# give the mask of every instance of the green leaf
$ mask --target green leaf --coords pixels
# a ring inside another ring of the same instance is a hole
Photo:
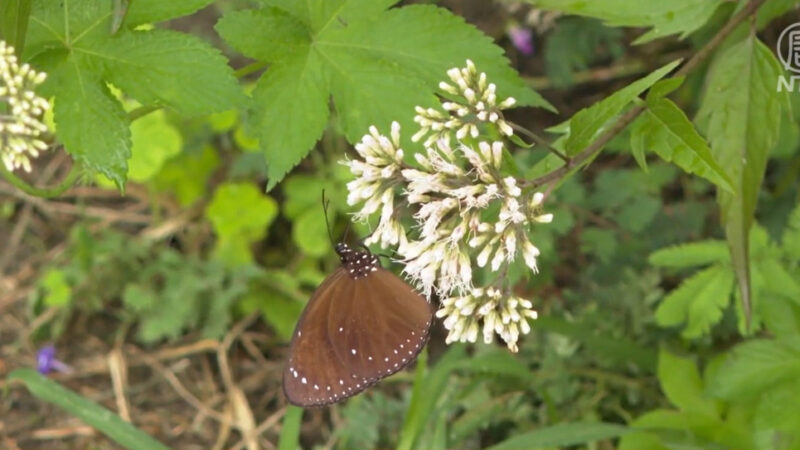
[[[682,410],[705,414],[712,416],[718,416],[713,400],[704,396],[702,380],[695,364],[691,359],[679,357],[662,348],[659,353],[658,376],[662,389],[672,404]]]
[[[125,24],[128,28],[147,23],[157,23],[191,14],[212,3],[214,0],[189,0],[173,1],[151,0],[131,0],[127,15],[126,14]]]
[[[64,144],[65,150],[88,167],[99,172],[115,182],[118,188],[122,189],[127,178],[127,161],[131,153],[131,139],[127,115],[117,100],[113,98],[107,87],[98,80],[94,79],[73,61],[62,66],[53,77],[57,93],[54,108],[54,117],[58,139]]]
[[[72,0],[68,2],[35,2],[29,29],[27,54],[31,56],[32,65],[49,73],[42,90],[55,97],[54,118],[57,136],[71,154],[91,168],[110,178],[121,188],[126,180],[126,161],[130,156],[130,136],[128,118],[117,100],[110,94],[107,86],[111,84],[149,106],[166,105],[188,114],[202,114],[230,109],[246,99],[225,59],[218,50],[196,37],[166,30],[134,31],[123,29],[111,35],[112,6],[107,3],[90,0]],[[178,9],[201,4],[190,0],[175,6],[166,5],[165,9]],[[144,3],[132,2],[132,10]]]
[[[0,5],[0,40],[4,41],[9,45],[15,48],[15,52],[19,55],[24,51],[26,34],[33,0],[4,0]]]
[[[159,110],[140,118],[131,124],[132,144],[132,156],[129,162],[128,178],[138,182],[147,182],[161,170],[167,160],[180,153],[183,143],[182,136],[175,126],[167,121],[167,115],[163,110]]]
[[[39,283],[47,292],[43,300],[45,304],[50,307],[55,307],[66,306],[71,302],[72,296],[72,289],[66,279],[66,276],[63,270],[55,269],[49,269],[41,279]]]
[[[189,150],[166,162],[160,172],[156,175],[154,182],[158,189],[173,192],[181,206],[185,207],[189,206],[206,195],[208,178],[218,166],[220,161],[215,149],[210,145],[194,151]]]
[[[212,200],[206,209],[206,214],[219,238],[216,244],[215,252],[220,259],[233,266],[249,263],[253,258],[249,250],[250,244],[262,238],[265,234],[268,227],[277,216],[278,208],[275,200],[265,195],[253,185],[248,183],[226,183],[219,186],[215,192]]]
[[[301,408],[294,406],[289,406],[283,419],[278,446],[278,450],[293,450],[299,448],[301,423],[304,410]]]
[[[739,286],[745,316],[749,317],[751,292],[749,266],[749,247],[748,238],[769,153],[777,141],[782,109],[786,103],[786,93],[779,93],[775,85],[777,78],[782,74],[782,70],[772,51],[753,35],[748,36],[724,50],[714,61],[708,75],[707,86],[696,120],[710,140],[713,157],[724,170],[733,184],[735,194],[719,190],[717,198]]]
[[[724,367],[715,374],[707,387],[711,394],[724,399],[733,400],[755,396],[767,390],[772,389],[784,383],[795,383],[800,377],[800,337],[789,337],[781,339],[771,340],[762,339],[749,341],[734,348]]]
[[[709,147],[680,108],[668,99],[662,99],[648,100],[648,108],[637,120],[632,128],[631,137],[632,150],[636,152],[653,151],[661,157],[665,162],[672,162],[688,173],[692,173],[700,176],[729,192],[733,192],[733,187],[724,170],[714,161]]]
[[[640,346],[630,339],[614,337],[597,333],[589,324],[578,322],[571,322],[551,316],[542,315],[536,321],[532,322],[532,328],[557,333],[578,341],[589,350],[589,352],[613,363],[620,365],[634,364],[643,370],[651,373],[655,372],[657,363],[655,353],[653,349]]]
[[[796,434],[800,427],[800,411],[797,407],[800,403],[800,382],[782,384],[764,393],[759,400],[754,419],[754,424],[757,429],[764,430],[777,430],[785,432],[792,432]]]
[[[276,8],[261,10],[254,10],[234,11],[223,16],[215,26],[216,31],[225,39],[227,43],[248,57],[268,62],[276,61],[287,57],[298,51],[302,51],[310,45],[310,32],[302,22],[289,14]]]
[[[92,47],[92,57],[104,66],[110,82],[144,104],[165,104],[187,115],[196,116],[226,110],[243,102],[244,95],[227,61],[218,50],[194,36],[167,30],[120,32],[112,38],[99,42]]]
[[[546,448],[571,446],[619,437],[631,431],[632,429],[616,424],[597,422],[574,422],[553,425],[517,435],[489,448],[493,450]]]
[[[730,254],[724,242],[720,241],[702,241],[693,243],[677,245],[655,251],[648,258],[649,263],[655,266],[671,268],[686,268],[711,264],[716,263],[728,263],[730,260]]]
[[[785,337],[800,336],[800,307],[796,306],[789,298],[781,296],[776,296],[772,298],[768,298],[760,303],[759,310],[761,317],[770,333],[779,338]]]
[[[715,265],[697,273],[691,277],[683,281],[680,286],[665,297],[655,313],[655,317],[658,324],[665,327],[674,326],[686,322],[686,327],[682,333],[685,338],[695,338],[707,333],[711,326],[715,324],[721,319],[723,309],[728,305],[733,285],[733,275],[728,267]]]
[[[520,104],[552,108],[544,99],[526,86],[491,39],[446,10],[429,5],[417,5],[385,10],[394,1],[337,0],[306,5],[283,1],[264,1],[274,7],[251,13],[238,12],[229,18],[223,18],[218,29],[227,42],[244,53],[274,62],[260,80],[254,93],[256,111],[252,125],[259,138],[269,166],[269,190],[307,154],[325,129],[329,113],[329,101],[332,96],[342,130],[350,142],[358,142],[371,124],[386,131],[392,121],[397,120],[406,131],[402,136],[407,142],[417,126],[413,121],[414,105],[432,105],[440,81],[446,78],[446,69],[463,66],[468,58],[498,86],[498,98],[513,96]],[[263,50],[259,37],[284,34],[275,45]],[[272,23],[276,30],[264,29]]]
[[[782,248],[789,258],[796,260],[800,260],[800,204],[791,212],[782,236]]]
[[[656,82],[649,90],[646,97],[646,101],[649,103],[665,97],[679,88],[685,80],[685,76],[676,76]]]
[[[587,108],[582,109],[569,120],[570,133],[565,144],[565,149],[568,155],[574,155],[588,146],[593,139],[602,129],[605,124],[612,119],[643,92],[674,69],[681,62],[678,60],[663,66],[647,76],[634,82],[603,100]]]
[[[707,22],[720,4],[720,1],[698,0],[674,0],[662,2],[632,2],[625,0],[523,0],[537,7],[601,19],[611,26],[644,27],[651,27],[652,29],[637,39],[636,43],[642,43],[672,34],[680,34],[681,40],[701,27]]]
[[[298,174],[286,178],[282,185],[282,190],[287,198],[283,203],[283,212],[288,218],[295,219],[304,214],[309,210],[322,211],[322,193],[326,186],[326,181],[317,176]],[[336,207],[332,202],[331,208]]]
[[[31,369],[24,368],[13,371],[7,378],[11,381],[21,381],[37,397],[60,408],[98,430],[123,447],[134,449],[166,449],[168,448],[110,411],[66,388]]]
[[[478,355],[464,359],[455,364],[456,368],[468,371],[473,374],[489,374],[495,376],[513,377],[526,382],[532,382],[535,378],[534,374],[525,364],[505,350],[494,348]]]
[[[306,48],[288,59],[274,64],[259,81],[253,95],[257,109],[255,113],[255,126],[268,166],[268,180],[267,190],[271,190],[290,170],[302,160],[321,136],[329,117],[327,83],[323,73],[323,63],[315,53]]]
[[[305,254],[316,257],[322,257],[330,251],[330,244],[324,215],[317,210],[308,209],[294,221],[292,228],[292,239]]]

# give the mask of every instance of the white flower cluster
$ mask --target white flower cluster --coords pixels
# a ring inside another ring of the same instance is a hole
[[[503,133],[512,134],[511,128],[496,111],[515,103],[511,97],[496,105],[494,84],[487,84],[485,74],[478,75],[474,65],[468,60],[466,68],[449,70],[448,74],[458,87],[443,83],[442,89],[451,94],[461,93],[466,104],[443,103],[443,108],[456,114],[445,121],[435,120],[429,110],[415,118],[423,129],[413,137],[417,140],[427,136],[424,153],[414,153],[415,167],[405,163],[400,145],[400,126],[393,122],[390,137],[382,136],[374,126],[355,148],[361,159],[343,162],[357,178],[348,184],[350,205],[364,203],[355,216],[357,220],[365,220],[380,209],[380,221],[365,243],[396,247],[406,275],[428,298],[435,292],[441,299],[442,307],[437,313],[449,331],[448,342],[477,340],[479,322],[483,324],[484,341],[491,342],[495,332],[516,352],[519,335],[531,331],[526,320],[537,318],[530,301],[511,296],[506,275],[507,267],[521,255],[528,268],[536,273],[539,250],[528,238],[528,228],[533,222],[546,223],[552,221],[552,214],[541,214],[543,194],[520,188],[515,178],[503,174],[502,167],[505,144],[501,141],[481,140],[478,124],[495,123]],[[488,267],[496,279],[487,288],[475,287],[473,281],[473,260],[478,268]],[[400,222],[400,218],[411,215],[416,223],[413,236]],[[394,203],[403,194],[406,201]]]
[[[475,288],[467,295],[447,298],[442,301],[442,308],[436,312],[436,316],[444,319],[444,325],[449,331],[446,343],[457,342],[476,342],[481,322],[483,339],[485,343],[492,343],[495,332],[506,342],[510,350],[514,352],[518,350],[517,344],[520,334],[526,334],[530,332],[530,326],[527,319],[537,319],[537,312],[532,309],[532,303],[528,300],[513,296],[503,294],[501,290],[491,287],[487,289]]]
[[[515,99],[510,97],[497,103],[496,84],[487,82],[487,75],[483,71],[479,74],[472,60],[467,60],[466,67],[449,69],[447,74],[453,84],[440,81],[439,88],[446,93],[462,101],[448,101],[440,103],[444,112],[438,109],[417,107],[415,120],[420,126],[420,130],[411,138],[416,143],[424,136],[428,136],[424,144],[428,146],[441,138],[449,142],[451,132],[455,132],[455,136],[459,141],[468,136],[476,139],[480,134],[479,123],[494,123],[503,135],[509,136],[513,134],[512,128],[503,118],[501,111],[515,105]]]
[[[0,40],[0,158],[7,169],[11,171],[21,167],[27,172],[31,171],[30,159],[38,156],[39,152],[45,150],[48,146],[39,138],[48,129],[40,118],[49,105],[46,99],[37,96],[34,89],[45,80],[46,74],[36,72],[26,64],[19,66],[13,48]]]

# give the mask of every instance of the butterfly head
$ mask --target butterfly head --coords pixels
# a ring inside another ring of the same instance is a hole
[[[362,251],[354,250],[344,243],[339,243],[335,246],[335,250],[339,257],[342,264],[352,278],[357,279],[367,277],[371,272],[375,272],[380,267],[379,258],[368,251]]]

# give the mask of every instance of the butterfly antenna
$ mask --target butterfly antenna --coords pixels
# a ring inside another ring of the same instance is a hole
[[[334,247],[336,245],[333,239],[330,225],[328,217],[328,208],[330,201],[326,199],[325,195],[325,191],[323,188],[322,193],[322,203],[325,219],[327,232],[329,237],[330,244]]]

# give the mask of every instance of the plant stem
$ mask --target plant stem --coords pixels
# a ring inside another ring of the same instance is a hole
[[[514,130],[528,137],[534,141],[538,145],[543,146],[549,150],[552,153],[564,161],[569,163],[569,157],[562,152],[555,148],[545,139],[541,137],[529,130],[515,123],[511,122],[507,122]]]
[[[558,180],[575,167],[579,166],[596,156],[605,146],[609,142],[621,132],[647,108],[642,104],[633,107],[618,118],[616,122],[600,135],[589,146],[582,150],[572,158],[565,162],[565,165],[543,176],[524,182],[528,185],[537,186]],[[684,76],[690,72],[707,59],[712,53],[733,31],[739,25],[758,10],[765,0],[751,0],[746,6],[729,20],[705,46],[701,49],[674,74],[672,78]]]
[[[60,196],[64,192],[75,184],[82,172],[80,165],[76,163],[72,167],[67,175],[58,186],[50,188],[41,188],[33,186],[15,175],[2,164],[0,164],[0,174],[11,184],[20,190],[30,195],[42,198],[51,198]]]

